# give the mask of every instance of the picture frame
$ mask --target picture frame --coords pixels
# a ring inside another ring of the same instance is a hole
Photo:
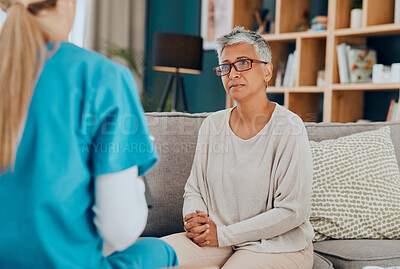
[[[203,39],[203,50],[214,50],[216,45],[215,40],[220,36],[230,32],[232,30],[233,20],[233,0],[201,0],[201,36]]]

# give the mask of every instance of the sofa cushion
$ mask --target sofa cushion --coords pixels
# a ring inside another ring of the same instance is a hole
[[[152,236],[159,237],[183,231],[183,219],[182,214],[184,187],[190,172],[194,156],[198,132],[202,122],[209,114],[205,113],[201,114],[173,113],[146,113],[146,116],[151,134],[155,137],[154,143],[159,155],[159,162],[146,175],[148,186],[153,199],[153,207],[149,212],[147,224],[146,228],[142,236]]]
[[[362,132],[366,131],[375,130],[385,126],[389,126],[392,140],[395,149],[397,162],[400,167],[400,122],[374,122],[372,123],[305,123],[306,128],[308,136],[310,141],[314,141],[318,142],[329,139],[336,139],[340,137]]]
[[[330,238],[340,239],[361,238],[380,239],[387,238],[400,239],[400,230],[395,228],[400,226],[400,173],[396,158],[395,152],[390,135],[390,128],[386,126],[376,130],[363,132],[330,140],[326,140],[319,142],[310,141],[313,156],[314,168],[314,177],[312,197],[312,210],[310,220],[315,232],[314,240],[318,241]]]
[[[373,265],[385,267],[394,266],[400,266],[400,240],[377,240],[363,239],[361,240],[328,240],[314,243],[314,251],[325,257],[332,262],[335,269],[357,269]]]

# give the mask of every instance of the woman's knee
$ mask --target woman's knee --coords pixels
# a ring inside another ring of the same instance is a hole
[[[176,254],[174,250],[170,245],[163,241],[157,238],[148,237],[139,240],[125,251],[134,255],[141,258],[140,260],[147,265],[142,268],[156,268],[178,266],[178,259]]]
[[[141,239],[135,243],[149,253],[151,253],[155,256],[161,255],[166,255],[175,259],[176,261],[176,254],[174,249],[167,243],[160,239],[151,237],[146,238]]]

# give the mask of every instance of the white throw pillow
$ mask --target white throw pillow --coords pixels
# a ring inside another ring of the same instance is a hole
[[[312,210],[310,220],[315,232],[314,242],[329,239],[358,239],[362,238],[377,239],[400,239],[400,173],[393,144],[390,135],[390,128],[386,126],[377,130],[363,132],[335,139],[318,142],[310,141],[313,158],[314,177],[312,199]]]

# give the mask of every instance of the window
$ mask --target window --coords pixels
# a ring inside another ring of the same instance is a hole
[[[74,24],[69,36],[69,40],[70,42],[82,47],[83,45],[84,37],[85,23],[86,1],[84,0],[77,0],[76,12]],[[6,13],[0,9],[0,28],[1,28],[6,18]]]

